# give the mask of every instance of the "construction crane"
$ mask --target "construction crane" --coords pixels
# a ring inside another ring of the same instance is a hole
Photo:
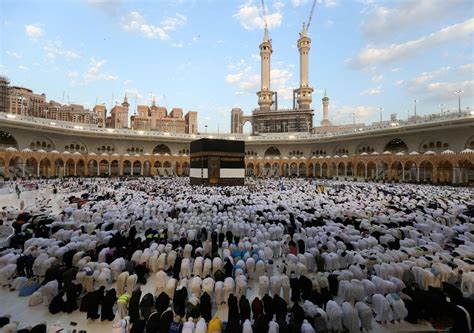
[[[264,0],[261,0],[262,9],[264,18],[264,28],[265,32],[268,32],[268,24],[266,11],[265,7]]]
[[[314,0],[312,5],[309,17],[308,22],[306,26],[305,31],[307,32],[310,26],[312,19],[316,3],[317,0]]]

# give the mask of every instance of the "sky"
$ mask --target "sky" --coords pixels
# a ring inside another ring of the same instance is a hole
[[[159,105],[171,108],[180,107],[185,111],[198,111],[200,131],[207,123],[209,132],[228,132],[230,128],[230,112],[233,107],[241,107],[248,116],[257,105],[257,93],[260,85],[260,65],[259,46],[263,37],[264,22],[260,0],[157,0],[137,1],[115,0],[0,0],[0,73],[9,77],[12,85],[28,87],[54,101],[82,104],[90,108],[103,102],[109,109],[127,93],[132,115],[138,104],[150,104],[153,95]],[[384,120],[396,112],[401,119],[413,114],[415,100],[418,115],[427,114],[458,108],[457,89],[463,90],[461,102],[463,107],[472,107],[474,99],[474,2],[470,0],[413,0],[391,1],[359,0],[317,0],[308,34],[312,41],[309,56],[309,83],[315,90],[313,97],[314,123],[318,125],[322,118],[321,100],[325,89],[330,100],[330,118],[335,124],[351,123],[355,112],[357,121],[369,122],[378,121],[381,107]],[[307,22],[313,0],[265,0],[267,20],[273,47],[271,62],[271,89],[278,91],[279,107],[292,107],[292,89],[299,85],[299,55],[296,45],[303,22]]]

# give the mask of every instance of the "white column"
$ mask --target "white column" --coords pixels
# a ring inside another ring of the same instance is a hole
[[[417,175],[417,179],[416,179],[418,183],[420,180],[420,171],[419,166],[416,166]]]
[[[100,176],[100,163],[98,163],[97,166],[97,176]]]
[[[144,168],[144,163],[142,163],[141,166],[141,171],[140,175],[143,176]]]
[[[347,177],[347,165],[344,165],[344,176]]]
[[[37,167],[37,176],[39,179],[40,175],[40,162],[38,162]]]
[[[109,163],[108,166],[108,173],[110,177],[111,175],[111,163]]]
[[[456,184],[457,180],[455,179],[457,179],[456,174],[457,169],[454,165],[453,168],[453,175],[452,179],[453,177],[452,183],[455,184]]]
[[[402,166],[402,181],[405,181],[405,171],[403,163]]]
[[[365,166],[365,179],[369,178],[368,177],[368,169],[366,164]]]
[[[74,176],[77,176],[77,163],[75,163],[74,166]]]

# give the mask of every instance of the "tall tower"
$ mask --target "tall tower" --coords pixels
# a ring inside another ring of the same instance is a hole
[[[323,119],[321,122],[321,126],[330,126],[332,125],[329,119],[329,98],[327,97],[326,90],[325,91],[323,99],[322,97],[323,111]]]
[[[243,122],[244,114],[241,108],[233,108],[231,111],[231,133],[243,133]]]
[[[128,120],[129,108],[130,104],[128,102],[128,98],[126,93],[125,92],[124,100],[122,104],[122,108],[120,116],[120,120],[121,124],[120,127],[123,128],[127,128],[128,126]]]
[[[265,28],[263,42],[259,45],[260,50],[261,60],[261,89],[257,94],[259,98],[258,103],[260,107],[260,110],[270,110],[271,106],[273,102],[273,96],[274,92],[270,91],[270,59],[272,52],[272,44],[269,38],[268,34],[268,30],[269,29]]]
[[[298,48],[300,56],[300,86],[297,90],[296,88],[298,109],[311,109],[312,96],[313,88],[309,87],[308,70],[309,72],[309,52],[311,43],[311,39],[307,35],[307,29],[304,23],[303,28],[297,43]]]

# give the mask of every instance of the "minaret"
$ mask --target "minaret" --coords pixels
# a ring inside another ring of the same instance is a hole
[[[298,109],[311,109],[312,96],[313,88],[309,87],[308,70],[309,72],[309,59],[308,59],[311,42],[311,39],[307,35],[307,30],[305,24],[303,24],[303,28],[297,43],[298,48],[300,55],[300,87],[296,89],[297,95],[297,99]]]
[[[268,34],[268,30],[269,29],[265,28],[263,42],[259,45],[260,50],[261,60],[261,89],[257,94],[259,98],[258,103],[261,110],[270,110],[273,100],[272,100],[274,92],[270,91],[270,58],[272,51],[272,44],[269,38]]]
[[[321,122],[321,126],[330,126],[332,125],[329,119],[329,98],[327,97],[326,90],[325,91],[323,99],[322,97],[323,111],[323,119]]]

